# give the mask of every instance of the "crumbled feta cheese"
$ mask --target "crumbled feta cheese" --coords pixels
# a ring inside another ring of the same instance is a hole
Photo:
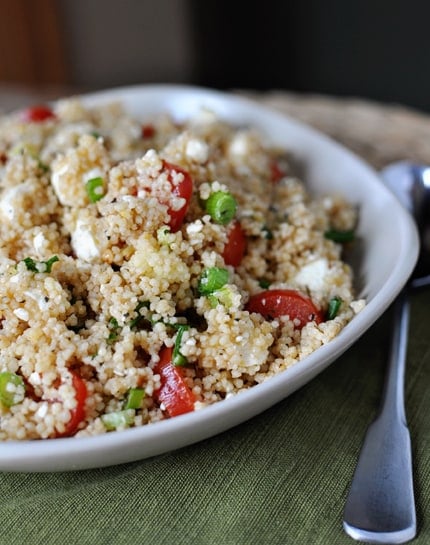
[[[365,307],[366,303],[364,299],[359,299],[361,300],[356,300],[351,302],[350,305],[351,309],[353,310],[355,314],[357,314]]]
[[[229,151],[230,155],[243,157],[249,154],[251,150],[251,144],[249,136],[243,132],[238,132],[235,136],[230,143],[229,147]]]
[[[197,233],[202,231],[203,227],[203,225],[201,221],[199,220],[197,220],[187,225],[186,230],[189,235]]]
[[[71,242],[72,247],[77,257],[85,261],[91,261],[99,257],[100,251],[94,234],[91,225],[81,220],[77,220],[75,229],[72,233]]]
[[[201,164],[205,163],[208,159],[209,151],[208,145],[202,140],[193,138],[189,140],[186,146],[186,154],[188,158],[197,162]]]
[[[51,177],[51,183],[57,196],[57,197],[61,204],[66,205],[73,204],[69,202],[68,195],[64,190],[68,185],[68,179],[64,175],[68,172],[69,166],[66,161],[61,167],[56,170],[53,170]]]
[[[89,171],[85,172],[82,176],[83,183],[85,184],[90,180],[96,178],[101,178],[105,177],[103,172],[100,168],[96,167]]]
[[[22,213],[22,197],[27,194],[31,194],[32,189],[29,185],[24,183],[10,188],[4,191],[0,203],[0,210],[2,214],[5,218],[11,222],[16,218],[17,214]]]
[[[33,245],[36,253],[42,253],[46,246],[48,241],[43,232],[39,232],[34,236],[33,241]]]
[[[323,289],[326,281],[326,277],[329,271],[328,261],[324,258],[320,258],[304,266],[295,277],[295,282],[299,284],[305,286],[311,290],[318,290]]]
[[[45,298],[46,296],[39,290],[36,289],[32,290],[28,290],[24,292],[25,295],[37,302],[38,306],[41,311],[47,310],[49,307],[48,300],[47,302]]]

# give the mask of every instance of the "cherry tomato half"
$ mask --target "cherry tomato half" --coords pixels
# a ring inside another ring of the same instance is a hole
[[[169,225],[172,231],[175,232],[179,230],[182,224],[190,202],[193,190],[193,185],[191,177],[185,170],[177,166],[164,161],[163,163],[163,167],[168,173],[168,178],[172,188],[172,193],[174,196],[183,198],[185,201],[184,205],[178,210],[173,210],[170,206],[169,209],[170,220]],[[183,178],[176,186],[173,182],[173,177],[174,173],[182,173]],[[170,204],[167,202],[163,202],[163,204]]]
[[[270,320],[282,316],[288,315],[291,320],[298,320],[301,322],[296,328],[300,329],[307,323],[314,320],[317,324],[323,322],[323,316],[311,300],[294,290],[284,289],[273,289],[264,291],[251,296],[246,308],[250,312],[258,313]]]
[[[28,122],[42,122],[46,120],[55,118],[55,114],[50,107],[43,105],[37,105],[28,108],[23,111],[23,119]]]
[[[65,431],[55,437],[66,437],[73,436],[77,432],[79,424],[85,419],[85,404],[87,397],[87,390],[85,382],[80,376],[73,372],[71,372],[72,378],[72,385],[75,391],[76,407],[70,411],[71,415],[70,419],[66,425]]]
[[[233,221],[227,236],[227,240],[222,254],[225,264],[235,267],[239,266],[246,251],[246,237],[239,221]]]
[[[172,361],[173,348],[167,347],[163,347],[160,353],[160,359],[153,371],[161,376],[161,387],[155,394],[156,400],[164,405],[168,414],[172,417],[189,412],[194,410],[195,397],[192,391],[188,386],[185,381],[182,374],[182,368],[173,366]]]

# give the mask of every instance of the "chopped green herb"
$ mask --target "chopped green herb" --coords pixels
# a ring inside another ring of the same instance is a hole
[[[59,260],[58,256],[52,256],[50,259],[41,263],[44,263],[46,267],[46,270],[43,272],[50,273],[52,269],[52,265],[56,262],[60,261]]]
[[[37,265],[36,267],[36,262],[31,257],[27,257],[22,261],[25,263],[27,270],[34,272],[38,272]]]
[[[335,242],[342,243],[350,242],[350,241],[354,240],[355,236],[355,234],[354,230],[347,230],[341,231],[343,230],[330,229],[324,233],[325,238],[329,239]]]
[[[21,403],[24,399],[25,395],[25,385],[23,379],[18,375],[11,372],[5,371],[0,374],[0,402],[4,405],[8,407]]]
[[[173,365],[178,366],[183,366],[187,365],[188,361],[186,357],[182,354],[180,350],[182,341],[183,332],[189,329],[189,325],[179,325],[178,330],[175,341],[172,357],[172,361]]]
[[[134,424],[135,410],[133,409],[125,409],[123,410],[104,414],[100,417],[106,429],[109,431],[117,430],[119,428],[126,428],[131,426]]]
[[[214,221],[219,224],[225,225],[231,221],[235,215],[237,207],[237,204],[235,199],[231,193],[223,191],[217,191],[212,193],[205,203],[205,209]]]
[[[100,133],[99,133],[96,131],[92,131],[91,130],[90,135],[97,139],[101,136]]]
[[[100,200],[104,195],[104,183],[102,177],[97,177],[95,178],[89,179],[86,183],[85,187],[89,198],[91,203],[94,203]]]
[[[266,238],[268,240],[272,240],[274,237],[273,233],[267,226],[263,226],[262,231],[264,234],[264,238]]]
[[[336,317],[338,313],[342,303],[342,299],[340,297],[336,296],[329,301],[327,313],[327,320],[331,320],[335,318]]]
[[[264,279],[260,279],[259,282],[258,281],[260,287],[264,289],[268,289],[270,286],[270,281],[267,281],[269,280],[262,278]]]
[[[208,295],[221,288],[228,282],[229,276],[228,270],[224,268],[215,267],[211,267],[203,270],[198,282],[198,290],[201,295]]]
[[[34,272],[50,273],[52,269],[52,265],[59,260],[58,256],[53,256],[46,261],[36,262],[33,258],[29,257],[23,259],[24,264],[25,263],[27,270]]]
[[[111,317],[108,322],[108,326],[110,330],[109,336],[108,336],[107,340],[108,344],[112,344],[118,339],[120,327],[116,318],[112,317]]]
[[[140,301],[134,310],[136,312],[137,316],[129,322],[128,326],[132,329],[139,326],[139,324],[144,317],[141,313],[140,311],[144,308],[148,309],[150,304],[149,301]]]
[[[39,159],[38,160],[38,168],[44,172],[46,173],[47,172],[50,170],[49,167],[49,166]]]
[[[125,410],[130,409],[139,409],[145,396],[145,390],[142,388],[131,388],[128,392],[127,398],[124,407]]]

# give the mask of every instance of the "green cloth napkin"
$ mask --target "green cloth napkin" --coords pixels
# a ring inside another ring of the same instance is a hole
[[[346,497],[364,434],[378,407],[389,343],[391,316],[390,310],[344,355],[310,383],[274,407],[238,427],[192,446],[154,458],[104,469],[48,474],[5,473],[1,475],[0,545],[74,544],[155,545],[276,545],[344,545],[356,543],[342,531],[342,515]],[[418,524],[417,545],[430,543],[429,507],[430,493],[430,397],[427,392],[430,382],[430,329],[428,324],[430,292],[412,296],[410,343],[406,395],[406,407],[413,445]]]

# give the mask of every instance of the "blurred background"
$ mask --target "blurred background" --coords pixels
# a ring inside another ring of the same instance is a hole
[[[426,0],[267,0],[240,2],[221,0],[0,0],[0,107],[5,107],[5,100],[20,101],[29,88],[38,88],[54,95],[137,83],[166,82],[195,84],[223,89],[283,90],[361,98],[400,104],[430,112],[429,33],[430,3]]]

